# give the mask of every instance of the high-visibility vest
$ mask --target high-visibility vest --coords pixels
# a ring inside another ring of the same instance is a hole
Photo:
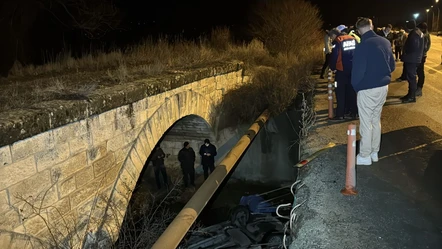
[[[358,35],[355,34],[353,30],[348,34],[350,35],[354,38],[356,38],[354,39],[358,42],[356,43],[360,43],[361,39]]]

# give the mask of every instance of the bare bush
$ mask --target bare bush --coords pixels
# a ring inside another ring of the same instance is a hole
[[[254,21],[251,25],[251,31],[254,36],[262,40],[271,53],[297,53],[303,48],[307,48],[321,41],[319,34],[322,25],[322,21],[319,17],[319,10],[310,3],[304,0],[266,0],[260,1],[254,12]]]
[[[175,203],[180,196],[182,192],[180,188],[181,182],[180,180],[175,180],[165,196],[149,192],[148,198],[143,198],[143,202],[136,206],[129,206],[126,213],[125,218],[121,227],[119,236],[117,242],[110,248],[117,249],[124,249],[128,248],[135,249],[150,248],[156,241],[169,224],[175,217],[176,213],[167,208],[172,204]]]
[[[251,84],[228,92],[225,98],[224,108],[232,122],[251,122],[264,108],[268,108],[273,115],[278,115],[291,105],[299,92],[312,91],[312,82],[310,78],[313,68],[322,59],[320,51],[321,37],[320,32],[321,22],[317,8],[303,0],[276,0],[272,1],[262,1],[255,9],[255,21],[251,26],[251,31],[257,39],[261,40],[268,51],[264,57],[254,56],[255,61],[246,59],[247,64],[253,64],[251,73],[252,77]]]

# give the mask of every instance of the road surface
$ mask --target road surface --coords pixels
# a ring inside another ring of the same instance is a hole
[[[357,189],[360,193],[354,197],[347,197],[339,194],[345,183],[347,127],[350,122],[338,123],[328,123],[327,118],[327,102],[326,83],[319,83],[317,88],[316,105],[318,116],[318,125],[309,140],[310,153],[332,141],[339,145],[322,155],[302,170],[300,177],[306,185],[299,193],[298,201],[307,200],[305,205],[298,210],[300,218],[298,222],[297,238],[290,248],[303,249],[383,249],[418,249],[422,248],[442,249],[442,67],[441,63],[442,47],[442,37],[432,36],[432,46],[429,52],[425,70],[427,78],[423,90],[423,96],[418,98],[416,103],[402,104],[399,99],[407,93],[408,82],[394,82],[390,84],[388,97],[382,116],[383,134],[379,162],[369,166],[357,166]],[[393,74],[393,80],[399,77],[402,71],[402,63],[397,61],[397,68]]]

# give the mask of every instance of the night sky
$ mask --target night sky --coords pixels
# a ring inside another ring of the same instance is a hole
[[[153,2],[154,1],[131,0],[124,1],[125,8],[133,19],[155,21],[156,26],[161,26],[165,28],[201,27],[215,25],[232,25],[247,22],[247,12],[250,8],[250,4],[260,0],[225,0],[221,1],[217,0],[208,1],[198,0],[173,0]],[[325,22],[333,25],[337,25],[343,23],[349,25],[353,24],[358,16],[375,17],[375,21],[377,25],[383,26],[388,23],[397,24],[404,23],[406,19],[411,19],[413,13],[420,12],[420,16],[418,21],[426,21],[426,14],[425,9],[430,7],[434,1],[430,0],[372,0],[368,1],[346,0],[310,0],[320,8],[322,16]]]
[[[173,35],[180,35],[185,38],[197,38],[208,33],[214,26],[228,26],[236,40],[243,41],[251,38],[247,32],[252,6],[262,0],[164,0],[160,1],[136,0],[112,0],[119,8],[123,16],[121,26],[108,32],[103,37],[91,39],[85,36],[81,30],[70,27],[64,27],[53,15],[58,16],[66,22],[69,18],[61,6],[56,13],[51,14],[43,8],[34,8],[35,3],[43,2],[50,3],[52,1],[28,0],[0,0],[0,33],[4,39],[0,39],[0,75],[5,75],[16,59],[25,64],[32,63],[42,63],[44,59],[41,54],[47,54],[53,57],[67,46],[74,55],[81,55],[86,50],[93,50],[97,48],[108,50],[114,47],[125,47],[139,42],[144,38],[161,34]],[[421,13],[418,22],[426,21],[426,11],[436,0],[370,0],[366,1],[350,0],[309,0],[314,4],[318,6],[321,12],[322,18],[325,23],[324,27],[335,26],[342,24],[353,25],[359,16],[374,18],[375,26],[382,27],[389,23],[396,27],[405,27],[405,21],[413,18],[413,13]],[[16,19],[14,27],[10,26],[11,20],[2,16],[11,16]],[[37,19],[22,23],[20,19],[26,20],[35,15]],[[17,3],[21,11],[17,12],[15,5],[10,3]]]

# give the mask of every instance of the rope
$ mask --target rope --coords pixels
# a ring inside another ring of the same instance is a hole
[[[287,241],[291,236],[294,230],[296,221],[297,219],[296,209],[303,205],[306,201],[300,202],[302,203],[297,204],[296,193],[299,189],[303,187],[305,185],[300,181],[302,180],[299,180],[294,183],[291,186],[290,190],[293,197],[294,198],[293,203],[287,203],[278,205],[276,209],[276,215],[281,218],[289,220],[284,224],[284,228],[283,245],[284,249],[287,249],[289,245],[287,245]],[[290,208],[290,211],[289,216],[282,215],[279,210],[282,208]]]

